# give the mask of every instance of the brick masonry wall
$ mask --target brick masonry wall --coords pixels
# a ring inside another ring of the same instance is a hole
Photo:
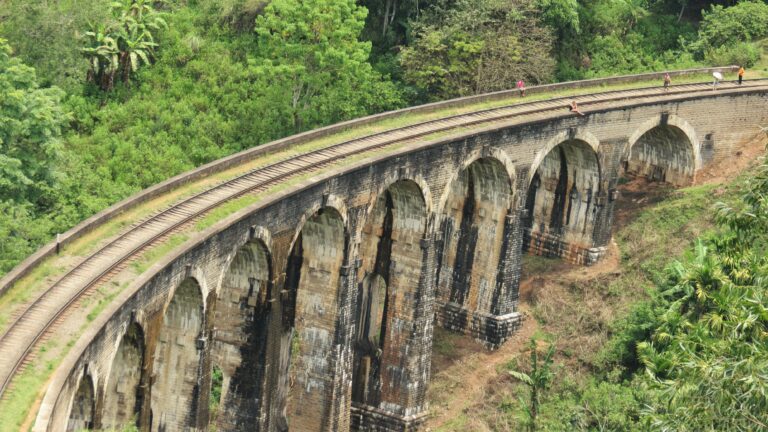
[[[601,175],[597,195],[601,204],[594,217],[591,244],[578,246],[597,254],[610,239],[613,208],[610,191],[615,187],[630,145],[655,126],[669,124],[682,129],[693,143],[696,167],[730,158],[742,144],[756,136],[758,125],[768,125],[768,97],[764,94],[733,95],[723,91],[703,98],[628,106],[578,117],[565,113],[535,123],[479,132],[455,141],[428,143],[357,164],[313,180],[244,211],[199,236],[199,241],[154,267],[117,300],[110,312],[94,321],[94,329],[76,345],[54,379],[35,426],[36,430],[64,430],[79,383],[87,373],[96,388],[96,425],[100,421],[116,351],[129,325],[136,322],[143,330],[145,352],[142,364],[143,402],[137,407],[141,426],[148,427],[152,387],[151,382],[165,310],[180,284],[192,277],[199,285],[204,317],[216,321],[209,311],[236,251],[254,238],[263,242],[271,258],[271,299],[266,334],[264,400],[260,405],[258,430],[277,431],[285,426],[282,420],[291,383],[286,378],[292,339],[285,330],[286,303],[282,299],[291,248],[305,223],[323,207],[335,209],[343,223],[345,242],[333,272],[333,286],[318,287],[336,298],[323,300],[336,308],[327,320],[313,324],[302,323],[305,332],[315,326],[331,334],[322,345],[328,357],[323,397],[309,407],[324,430],[411,430],[428,410],[425,396],[429,375],[434,314],[437,310],[435,288],[441,223],[453,180],[473,161],[484,157],[497,159],[513,178],[512,203],[504,223],[504,240],[496,245],[499,264],[485,278],[495,281],[489,310],[471,310],[475,305],[450,309],[451,320],[462,320],[468,324],[463,329],[491,348],[504,341],[520,322],[516,312],[526,196],[533,173],[549,151],[570,138],[596,143]],[[407,275],[394,288],[388,332],[397,329],[396,343],[386,344],[380,396],[360,405],[352,404],[352,375],[357,334],[359,287],[372,253],[363,232],[378,199],[398,180],[406,180],[421,194],[422,206],[412,205],[413,195],[394,204],[407,231],[393,231],[393,249],[403,256],[393,267]],[[197,400],[185,427],[203,429],[208,420],[207,396],[210,386],[211,330],[216,322],[203,322],[205,331],[196,351],[200,368],[195,384]],[[570,250],[567,241],[559,249]]]

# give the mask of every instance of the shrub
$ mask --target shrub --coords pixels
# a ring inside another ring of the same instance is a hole
[[[698,40],[690,46],[693,51],[700,54],[704,54],[710,50],[726,46],[734,46],[744,41],[752,41],[768,35],[768,5],[761,1],[743,1],[727,9],[720,5],[713,5],[709,12],[705,12],[698,35]]]
[[[761,54],[760,49],[753,44],[747,42],[743,42],[732,46],[724,46],[710,49],[705,52],[705,60],[712,65],[740,65],[746,67],[754,66],[760,59]]]

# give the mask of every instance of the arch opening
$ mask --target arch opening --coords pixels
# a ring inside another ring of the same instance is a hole
[[[416,311],[418,288],[422,270],[423,252],[420,245],[427,227],[427,210],[422,191],[416,183],[408,180],[401,180],[390,185],[377,199],[364,225],[359,253],[363,278],[358,290],[357,321],[359,326],[354,349],[352,401],[356,404],[378,407],[387,402],[400,406],[401,402],[396,388],[407,372],[406,367],[408,340],[412,329]]]
[[[126,426],[139,424],[141,409],[145,395],[144,391],[146,379],[143,372],[145,345],[144,332],[137,323],[133,323],[128,328],[121,340],[111,366],[104,396],[104,405],[102,419],[102,429],[120,429]]]
[[[173,430],[196,426],[196,409],[199,397],[199,381],[203,347],[202,341],[203,309],[202,293],[198,281],[188,277],[176,290],[164,315],[158,338],[153,361],[153,380],[151,391],[152,430]]]
[[[240,248],[235,255],[223,278],[214,308],[211,361],[212,381],[209,405],[212,409],[210,416],[210,424],[215,425],[217,430],[223,431],[236,430],[244,424],[258,424],[262,415],[265,385],[266,351],[270,316],[269,303],[271,296],[271,257],[266,247],[261,241],[252,241]]]
[[[282,397],[282,413],[278,426],[282,430],[329,430],[328,420],[329,406],[327,402],[332,396],[335,366],[332,362],[338,316],[338,292],[346,242],[343,219],[336,209],[322,208],[305,223],[295,242],[289,257],[286,270],[285,290],[282,303],[282,338],[280,348],[280,391],[285,393]]]
[[[553,148],[544,158],[534,172],[526,197],[526,209],[527,217],[524,223],[524,246],[530,253],[553,257],[565,257],[576,262],[581,250],[592,248],[594,244],[593,235],[598,208],[602,205],[597,198],[600,188],[601,175],[597,155],[589,144],[580,140],[568,140]]]
[[[689,137],[682,129],[671,125],[659,125],[645,132],[636,142],[632,143],[627,160],[624,164],[624,176],[631,178],[642,177],[651,182],[663,182],[678,186],[684,186],[689,185],[693,182],[695,169],[695,158],[693,149],[694,145]]]
[[[438,263],[436,300],[445,310],[438,312],[438,319],[445,328],[462,331],[468,328],[468,321],[474,311],[489,312],[491,308],[492,292],[497,283],[498,269],[503,247],[506,217],[512,202],[512,189],[510,180],[503,163],[491,158],[484,158],[475,161],[462,171],[449,187],[450,191],[441,216],[442,247],[438,249]]]
[[[85,373],[81,379],[80,383],[74,397],[66,429],[67,432],[74,431],[90,430],[94,428],[95,399],[93,381],[89,374]]]

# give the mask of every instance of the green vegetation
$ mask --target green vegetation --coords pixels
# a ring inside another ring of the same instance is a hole
[[[150,0],[122,0],[111,5],[114,21],[106,25],[102,24],[92,25],[90,30],[84,33],[86,46],[82,50],[89,64],[87,80],[96,84],[104,91],[113,89],[115,77],[121,78],[124,83],[129,83],[131,76],[142,63],[148,65],[153,57],[157,46],[153,33],[168,25],[160,14],[153,8]]]
[[[223,383],[223,372],[219,366],[212,366],[211,383],[209,401],[209,406],[210,420],[209,424],[215,425],[218,414],[222,397]]]
[[[555,351],[555,345],[550,343],[540,360],[539,346],[536,339],[532,337],[529,343],[530,361],[530,373],[525,373],[513,370],[509,371],[510,375],[519,380],[529,387],[530,393],[529,401],[525,402],[521,396],[520,401],[523,410],[522,423],[529,431],[533,432],[536,430],[538,414],[540,407],[542,395],[550,387],[555,375],[552,370],[553,358]]]
[[[403,70],[404,79],[415,86],[426,100],[436,100],[513,88],[517,80],[524,79],[532,83],[544,83],[552,81],[555,63],[551,54],[554,38],[550,30],[540,22],[539,12],[534,3],[524,0],[513,0],[502,2],[494,0],[461,0],[457,1],[439,1],[423,12],[412,28],[413,42],[403,49],[400,60]]]

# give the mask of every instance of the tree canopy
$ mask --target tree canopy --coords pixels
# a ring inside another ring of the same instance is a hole
[[[359,40],[368,11],[351,0],[329,2],[322,0],[273,0],[256,20],[256,32],[258,36],[258,55],[250,59],[254,71],[260,80],[273,108],[290,116],[294,132],[325,123],[338,121],[396,105],[400,102],[396,88],[373,69],[369,61],[371,44]]]
[[[55,163],[59,155],[62,127],[67,118],[61,106],[63,92],[57,88],[39,88],[34,68],[28,66],[12,55],[11,49],[4,39],[0,39],[0,201],[7,200],[22,201],[35,200],[54,182]]]
[[[551,54],[554,39],[549,29],[540,23],[540,12],[530,2],[519,0],[483,0],[477,1],[459,0],[455,1],[438,1],[413,22],[413,41],[411,45],[403,49],[401,60],[405,80],[423,92],[428,100],[439,100],[511,88],[517,80],[522,79],[534,84],[548,82],[552,79],[555,64]]]

